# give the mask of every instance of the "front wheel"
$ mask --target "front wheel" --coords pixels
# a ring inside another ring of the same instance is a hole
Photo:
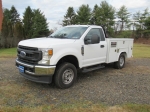
[[[123,54],[122,53],[119,57],[118,61],[114,63],[115,68],[120,69],[122,69],[124,67],[125,63],[125,55]]]
[[[73,64],[69,63],[63,63],[56,69],[55,78],[55,82],[56,86],[63,89],[71,87],[74,83],[77,77],[77,72],[76,68]]]

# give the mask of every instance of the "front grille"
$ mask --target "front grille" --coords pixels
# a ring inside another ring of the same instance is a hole
[[[23,46],[19,45],[19,48],[22,49],[27,50],[38,51],[38,48],[32,47]]]
[[[19,58],[18,57],[19,61],[31,64],[37,64],[37,62],[35,61],[30,60],[26,59]]]
[[[18,54],[18,60],[22,62],[24,62],[30,64],[37,64],[39,60],[40,61],[42,58],[42,52],[37,50],[39,49],[38,48],[23,46],[18,46],[18,50],[17,48]],[[24,52],[24,55],[21,54],[21,52]]]

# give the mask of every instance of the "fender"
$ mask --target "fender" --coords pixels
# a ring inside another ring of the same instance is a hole
[[[62,50],[58,50],[60,51],[53,53],[55,54],[51,57],[50,61],[50,65],[56,65],[60,59],[68,55],[71,55],[76,57],[78,61],[79,65],[80,68],[82,65],[81,66],[82,62],[81,64],[82,60],[81,62],[82,58],[82,55],[78,53],[80,53],[77,49],[71,48],[66,48]]]
[[[125,53],[125,59],[127,57],[127,53],[126,49],[118,49],[120,50],[118,54],[117,59],[119,59],[119,56],[123,53]]]

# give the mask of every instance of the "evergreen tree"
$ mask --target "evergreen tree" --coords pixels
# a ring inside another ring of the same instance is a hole
[[[8,30],[7,34],[8,32],[8,37],[13,37],[13,32],[11,20],[11,14],[10,9],[9,11],[6,7],[6,9],[4,9],[3,15],[5,19],[4,21],[7,22],[3,24],[6,24],[2,27],[5,27],[7,24]]]
[[[18,27],[18,25],[22,26],[21,20],[19,16],[20,16],[18,13],[18,12],[14,6],[12,6],[10,10],[11,17],[10,21],[11,20],[10,26],[13,26],[9,28],[10,30],[11,33],[12,31],[12,38],[10,40],[11,45],[9,46],[15,47],[13,46],[17,46],[17,45],[20,39],[21,40],[23,38],[23,34],[22,31],[23,33],[23,28],[22,27]],[[17,35],[20,34],[22,35]]]
[[[144,33],[144,37],[150,37],[150,12],[149,14],[148,9],[147,7],[144,11],[143,15],[142,13],[143,19],[143,27],[144,25],[143,29],[146,30],[142,33]]]
[[[133,27],[135,27],[137,29],[141,29],[142,24],[142,20],[141,16],[142,18],[142,13],[139,11],[137,12],[134,14],[133,13],[133,18],[135,22],[133,23]]]
[[[96,24],[96,10],[99,8],[97,4],[94,6],[94,8],[91,15],[90,22],[92,24]]]
[[[144,22],[145,30],[143,32],[145,38],[150,38],[150,16],[146,18]]]
[[[147,30],[149,30],[150,33],[150,16],[148,17],[147,17],[144,23],[146,31]]]
[[[144,22],[147,18],[149,15],[148,9],[146,8],[142,14],[140,11],[139,11],[134,14],[133,15],[133,19],[137,22],[135,23],[136,29],[140,29],[143,30],[144,28]]]
[[[127,6],[122,5],[124,6],[120,7],[119,11],[117,12],[117,16],[121,23],[120,30],[121,31],[125,28],[125,24],[126,26],[129,22],[130,13],[128,11],[126,7]]]
[[[19,21],[21,21],[19,17],[19,15],[17,11],[13,5],[10,10],[6,9],[5,8],[3,14],[4,16],[2,28],[2,39],[4,43],[4,46],[2,47],[15,47],[18,43],[20,39],[18,39],[23,37],[23,36],[22,32],[23,32],[23,29],[19,27],[16,27],[16,24],[21,24],[19,25],[23,24]],[[16,34],[20,34],[18,33],[22,34],[22,35],[18,35]]]
[[[13,37],[12,38],[14,37],[15,38],[14,32],[15,24],[21,21],[19,17],[20,16],[17,11],[15,7],[13,5],[10,10],[10,20],[8,24],[9,24],[9,31],[10,29],[9,34],[10,32],[9,37]],[[14,42],[14,39],[13,40]]]
[[[25,36],[25,38],[31,38],[32,36],[32,26],[34,21],[33,20],[33,12],[31,8],[29,7],[31,6],[28,6],[23,14],[23,24]]]
[[[9,47],[10,43],[9,44],[8,39],[11,35],[12,38],[12,28],[10,18],[11,20],[11,15],[9,10],[8,9],[4,9],[3,14],[2,28],[1,33],[2,33],[1,42],[2,47],[6,48]]]
[[[106,1],[102,1],[99,7],[97,9],[96,7],[95,14],[95,21],[97,25],[100,25],[106,28],[107,28],[108,33],[111,34],[113,33],[113,29],[112,26],[114,25],[115,13],[115,8],[107,3]]]
[[[63,26],[75,24],[76,20],[76,15],[74,11],[73,7],[69,7],[67,10],[67,12],[65,16],[64,15]]]
[[[15,25],[14,29],[14,33],[15,37],[17,37],[23,39],[23,27],[21,23],[19,22],[18,21]]]
[[[13,5],[10,10],[11,18],[11,22],[14,26],[14,24],[21,21],[19,17],[20,16],[17,11],[15,7]]]
[[[94,7],[93,12],[93,13],[97,12],[95,11],[100,7],[96,4]]]
[[[146,32],[142,30],[148,29],[147,28],[146,24],[147,25],[145,22],[146,22],[149,15],[148,8],[146,8],[142,14],[140,11],[139,11],[134,14],[133,13],[133,18],[135,22],[133,23],[133,27],[137,28],[136,29],[136,37],[142,37],[143,36],[143,32]]]
[[[34,12],[34,16],[33,20],[34,22],[32,26],[33,34],[32,36],[33,38],[38,37],[48,36],[49,34],[48,24],[46,19],[44,15],[42,14],[44,13],[40,13],[42,12],[38,9],[33,11]]]
[[[3,8],[3,15],[8,22],[11,18],[11,14],[9,9],[5,8],[4,10]]]
[[[91,17],[91,8],[90,10],[89,5],[84,5],[80,6],[78,11],[77,12],[77,22],[80,24],[89,24],[89,21]]]
[[[6,17],[4,15],[2,25],[2,31],[1,29],[2,36],[1,43],[2,47],[7,48],[7,40],[9,33],[9,31]]]
[[[146,20],[148,20],[149,15],[148,8],[146,8],[142,14],[141,21],[142,25],[142,29],[146,29],[145,28],[144,24]]]

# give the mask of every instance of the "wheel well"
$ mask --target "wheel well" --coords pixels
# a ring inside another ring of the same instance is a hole
[[[79,68],[79,64],[77,58],[75,56],[71,55],[66,55],[68,56],[65,56],[59,60],[57,64],[55,65],[58,66],[62,63],[64,62],[68,62],[72,64],[77,68]]]
[[[119,55],[123,54],[125,56],[125,60],[127,57],[127,53],[125,52],[123,52]]]

